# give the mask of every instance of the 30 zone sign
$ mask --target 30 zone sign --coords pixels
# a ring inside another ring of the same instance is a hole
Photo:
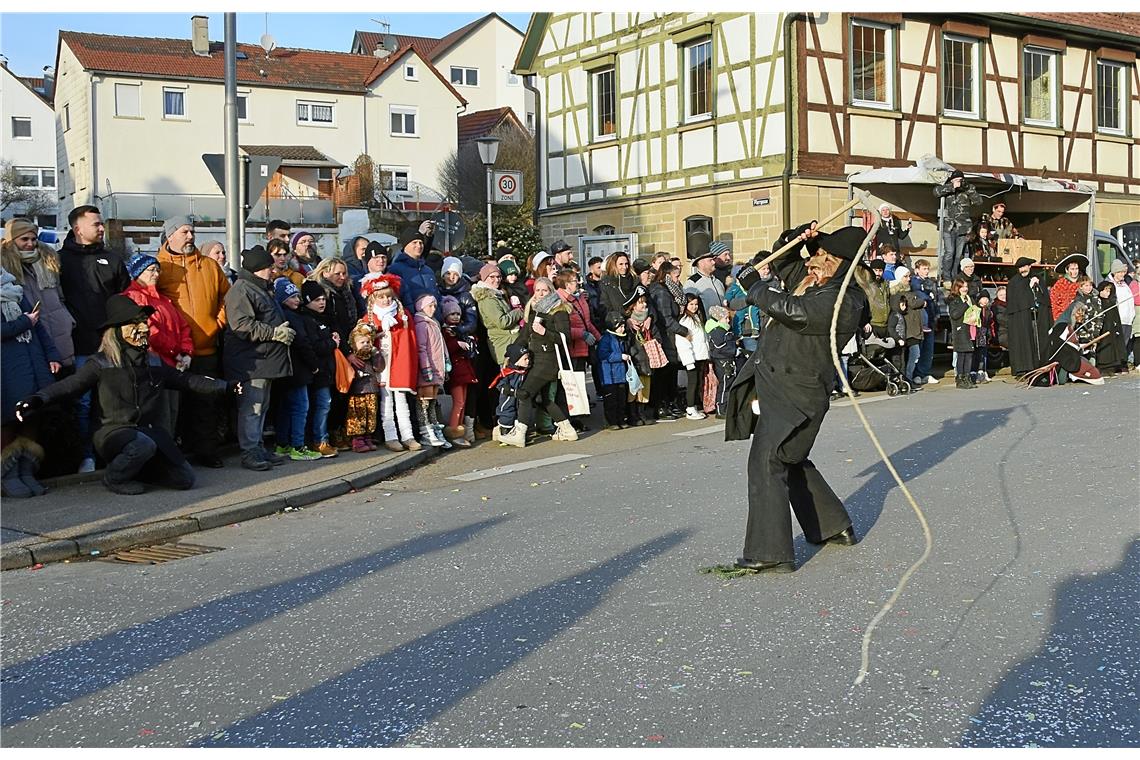
[[[498,204],[522,204],[523,200],[522,179],[522,173],[517,171],[495,171],[493,175],[493,203]]]

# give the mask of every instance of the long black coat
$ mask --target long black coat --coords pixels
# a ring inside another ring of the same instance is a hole
[[[670,363],[679,363],[674,336],[688,337],[688,330],[678,322],[682,310],[665,284],[655,282],[650,285],[648,291],[649,301],[655,309],[657,318],[655,321],[662,335],[662,346]]]
[[[540,335],[532,331],[533,315],[520,330],[513,343],[524,345],[531,353],[531,367],[527,374],[527,385],[536,388],[558,378],[559,364],[559,355],[554,352],[560,352],[563,365],[570,366],[570,358],[563,349],[562,337],[569,346],[570,334],[569,308],[565,303],[561,303],[549,313],[537,312],[537,316],[542,317],[546,334]]]
[[[1051,323],[1051,305],[1048,292],[1040,278],[1036,286],[1030,286],[1030,278],[1016,273],[1008,280],[1006,314],[1008,326],[1008,345],[1011,369],[1014,375],[1022,375],[1044,365],[1043,356],[1048,356],[1047,349],[1049,342],[1048,334]]]
[[[787,463],[800,462],[807,458],[828,408],[834,376],[830,345],[831,322],[842,279],[842,271],[822,286],[810,288],[801,296],[792,293],[807,273],[806,264],[793,250],[773,265],[777,275],[786,284],[787,290],[778,290],[763,282],[756,283],[749,291],[748,300],[771,319],[762,332],[757,349],[749,359],[730,390],[726,413],[726,440],[743,440],[750,437],[757,419],[750,408],[754,396],[773,426],[773,433],[781,442],[778,456]],[[862,290],[853,283],[844,295],[837,325],[837,345],[844,346],[859,328],[866,299]]]
[[[274,379],[290,375],[292,371],[288,345],[272,340],[274,328],[286,323],[284,315],[269,292],[269,283],[243,269],[225,297],[227,321],[223,346],[223,365],[227,379],[242,381],[255,378]]]
[[[628,272],[625,276],[604,276],[601,281],[601,297],[607,328],[613,325],[611,321],[623,315],[625,301],[634,291],[639,283],[638,278]]]
[[[1097,311],[1107,310],[1101,317],[1101,333],[1108,332],[1109,336],[1101,340],[1096,346],[1095,356],[1098,368],[1110,368],[1114,369],[1125,366],[1126,356],[1123,343],[1123,335],[1119,312],[1117,308],[1117,299],[1114,291],[1107,299],[1098,296],[1100,305]]]
[[[105,459],[118,452],[107,452],[108,441],[119,431],[130,428],[150,428],[153,424],[161,404],[165,403],[162,392],[167,389],[218,394],[225,392],[227,384],[222,380],[201,375],[179,372],[144,352],[124,350],[122,367],[115,367],[102,352],[94,354],[75,374],[41,389],[35,395],[48,403],[79,396],[95,387],[102,424],[92,437],[95,447]],[[173,445],[165,435],[154,435],[156,442]],[[181,457],[176,449],[164,453]],[[195,403],[191,398],[183,403]]]
[[[976,346],[976,341],[970,337],[970,328],[962,321],[969,304],[957,296],[952,294],[947,299],[948,314],[951,322],[951,347],[955,352],[964,353],[972,352]]]

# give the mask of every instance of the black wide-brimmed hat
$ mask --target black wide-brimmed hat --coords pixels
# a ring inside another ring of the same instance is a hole
[[[1084,272],[1087,268],[1089,264],[1089,258],[1082,253],[1074,252],[1064,257],[1055,264],[1055,271],[1059,273],[1063,273],[1069,263],[1076,262],[1080,265],[1080,271]]]
[[[155,311],[154,307],[138,305],[128,297],[120,294],[116,294],[107,299],[106,306],[107,318],[101,326],[100,330],[140,322],[145,322]]]
[[[1025,266],[1030,266],[1037,263],[1034,259],[1024,256],[1017,259],[1014,265],[1018,268]]]
[[[647,290],[641,285],[637,285],[627,298],[623,302],[623,308],[630,308],[637,300],[639,298],[647,294]]]
[[[806,244],[806,248],[813,253],[821,249],[845,261],[852,262],[856,260],[867,234],[861,227],[846,227],[833,233],[821,233],[815,238],[809,239]]]

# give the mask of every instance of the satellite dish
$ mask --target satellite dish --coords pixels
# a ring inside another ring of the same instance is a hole
[[[382,43],[383,50],[384,49],[391,53],[396,51],[398,47],[398,43],[395,37],[390,34],[386,34]]]
[[[267,58],[277,45],[275,38],[267,33],[260,36],[260,45],[265,51]]]

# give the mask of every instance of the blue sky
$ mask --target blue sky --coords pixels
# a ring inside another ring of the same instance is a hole
[[[43,66],[54,64],[58,31],[62,29],[109,34],[189,39],[191,11],[172,13],[0,13],[0,50],[9,60],[9,69],[21,76],[41,76]],[[348,52],[354,30],[380,31],[381,27],[370,19],[387,20],[393,33],[421,36],[440,37],[480,17],[486,13],[385,13],[379,10],[372,13],[239,13],[237,19],[238,41],[256,44],[267,27],[279,46],[342,51]],[[211,40],[223,40],[223,13],[209,13]],[[506,12],[499,15],[525,32],[531,14]]]

